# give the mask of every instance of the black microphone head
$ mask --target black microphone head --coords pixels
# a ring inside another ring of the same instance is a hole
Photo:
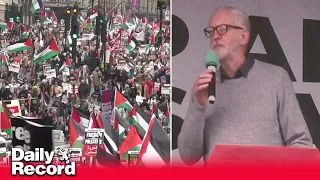
[[[212,66],[219,67],[220,63],[219,65],[219,60],[217,52],[213,50],[209,50],[206,54],[205,59],[205,67]]]

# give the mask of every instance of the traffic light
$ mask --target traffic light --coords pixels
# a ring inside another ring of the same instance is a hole
[[[67,7],[66,10],[66,14],[68,15],[72,14],[71,13],[70,7]]]
[[[78,26],[76,25],[72,25],[71,34],[72,39],[77,39],[78,37]]]
[[[73,10],[73,12],[75,15],[78,11],[78,7],[75,3]]]
[[[96,13],[98,11],[96,9],[92,9],[92,14]]]

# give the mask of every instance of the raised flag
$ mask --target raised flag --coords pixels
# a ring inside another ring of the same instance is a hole
[[[125,131],[124,127],[122,127],[119,123],[119,118],[117,113],[115,109],[114,108],[113,117],[113,130],[117,132],[119,139],[119,144],[121,144],[125,138]]]
[[[76,122],[71,118],[70,117],[69,124],[69,139],[70,147],[75,148],[83,148],[83,140],[85,128],[80,124]]]
[[[1,29],[5,29],[12,30],[13,26],[13,23],[11,22],[6,22],[8,23],[2,22],[0,22],[0,27]]]
[[[168,126],[170,121],[169,107],[167,102],[166,106],[163,116],[163,126]]]
[[[29,38],[23,43],[16,43],[7,47],[7,51],[11,52],[15,52],[27,50],[28,48],[32,47],[32,43],[31,38]]]
[[[128,151],[140,151],[141,146],[142,142],[142,140],[139,135],[137,131],[137,128],[133,125],[132,125],[128,134],[126,138],[123,142],[119,147],[119,152],[120,156],[124,156],[125,154],[127,157]]]
[[[93,113],[95,112],[91,112],[90,119],[88,127],[89,129],[98,128],[98,126],[95,114]]]
[[[11,125],[10,118],[11,114],[3,101],[0,101],[0,109],[1,107],[0,112],[1,116],[0,117],[0,127],[1,131],[5,132],[7,135],[11,137],[12,136]]]
[[[128,109],[126,110],[130,111],[132,110],[132,106],[129,101],[125,98],[123,94],[116,89],[115,92],[114,103],[114,107]]]
[[[32,13],[36,13],[35,12],[43,7],[42,4],[42,0],[32,0],[29,7],[29,11]]]
[[[152,128],[150,141],[152,145],[154,148],[166,163],[169,163],[170,159],[170,139],[169,135],[165,132],[161,124],[157,121],[155,121]],[[146,122],[148,125],[150,122],[150,118],[145,114],[143,110],[140,106],[136,106],[136,114],[139,120],[139,122]],[[146,133],[148,128],[140,129],[138,127],[138,132],[140,136],[140,137],[144,137]]]
[[[154,123],[156,122],[156,118],[155,115],[152,115],[149,125],[148,129],[144,137],[141,147],[137,160],[136,164],[139,166],[141,163],[145,166],[154,166],[163,167],[167,165],[163,160],[158,153],[154,148],[151,143],[151,134],[153,127]]]
[[[86,113],[75,107],[72,107],[71,116],[74,121],[75,119],[75,123],[76,122],[84,126],[84,127],[88,127],[89,125],[89,114]]]
[[[37,56],[33,59],[33,63],[35,64],[40,62],[45,61],[50,58],[55,56],[59,54],[60,51],[55,40],[52,38],[49,43],[48,45],[43,51],[36,55]]]
[[[130,51],[132,51],[136,48],[137,44],[138,44],[136,39],[132,36],[131,36],[128,41],[128,44],[127,49]]]

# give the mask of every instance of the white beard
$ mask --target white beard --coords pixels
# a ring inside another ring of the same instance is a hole
[[[219,59],[219,60],[223,60],[226,59],[229,53],[228,49],[227,48],[223,46],[224,47],[221,46],[217,46],[219,47],[213,48],[212,49],[217,52]]]

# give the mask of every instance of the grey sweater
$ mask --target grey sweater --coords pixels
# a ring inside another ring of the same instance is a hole
[[[181,158],[187,164],[193,164],[200,160],[201,156],[206,161],[212,152],[215,144],[244,144],[267,145],[294,146],[313,146],[312,140],[307,126],[296,98],[292,83],[287,72],[283,68],[255,60],[256,61],[246,77],[245,76],[235,79],[229,79],[225,80],[221,83],[217,83],[216,92],[216,101],[214,105],[209,104],[202,106],[197,103],[193,95],[180,133],[178,139],[178,147]]]

